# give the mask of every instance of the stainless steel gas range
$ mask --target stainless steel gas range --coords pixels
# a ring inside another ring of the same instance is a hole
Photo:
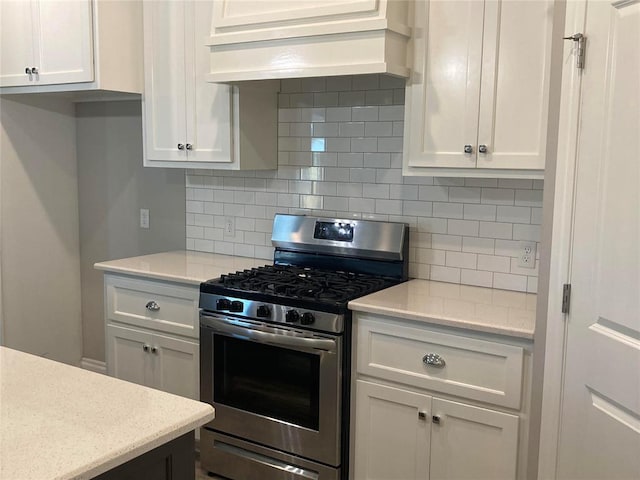
[[[318,218],[292,215],[275,215],[273,227],[274,264],[231,274],[200,284],[200,328],[201,400],[213,404],[217,417],[201,431],[201,466],[210,472],[235,480],[347,479],[348,471],[351,316],[347,306],[350,300],[407,280],[408,226],[398,223]]]

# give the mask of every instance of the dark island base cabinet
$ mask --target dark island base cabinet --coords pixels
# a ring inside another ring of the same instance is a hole
[[[94,480],[191,480],[195,478],[195,455],[194,432],[191,432],[166,443],[130,461],[94,478]]]

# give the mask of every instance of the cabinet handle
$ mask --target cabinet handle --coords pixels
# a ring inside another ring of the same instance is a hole
[[[184,144],[180,143],[177,146],[178,150],[184,150],[185,148]]]
[[[426,421],[428,416],[427,412],[423,411],[419,411],[418,414],[418,418],[421,420]]]
[[[151,300],[146,305],[146,309],[148,309],[150,311],[156,312],[160,310],[160,307],[155,301]]]
[[[187,150],[191,150],[193,149],[193,145],[188,143],[186,144],[186,148]]]
[[[37,67],[33,67],[32,66],[31,71],[34,75],[38,75],[39,71],[38,73],[38,69]]]
[[[468,145],[468,144],[464,146],[464,153],[469,154],[473,152],[473,148],[472,145]]]
[[[26,67],[25,70],[25,74],[30,75],[32,74],[32,69],[28,67]]]
[[[422,360],[424,364],[428,366],[432,366],[438,368],[442,368],[444,367],[446,363],[444,359],[439,355],[435,353],[430,353],[426,355],[425,355]]]
[[[158,348],[156,346],[152,346],[154,347],[151,347],[151,351],[153,354],[157,354],[158,352]]]
[[[479,145],[478,149],[479,153],[484,154],[488,153],[488,147],[486,145],[482,144],[483,145]]]
[[[441,417],[437,415],[433,415],[435,416],[432,416],[432,422],[435,424],[439,425],[441,422]]]
[[[143,347],[142,346],[144,352],[149,352],[150,346],[146,344],[144,344]]]

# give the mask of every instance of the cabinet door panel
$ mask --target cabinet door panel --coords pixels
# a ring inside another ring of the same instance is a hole
[[[33,85],[33,77],[26,74],[24,69],[33,67],[34,58],[33,41],[32,2],[23,0],[1,0],[0,5],[0,87],[13,86]]]
[[[159,0],[151,2],[144,2],[144,44],[145,90],[143,98],[145,160],[170,161],[185,161],[187,157],[187,149],[178,150],[178,144],[186,144],[185,75],[185,2]]]
[[[196,400],[199,400],[199,343],[162,335],[153,334],[152,347],[158,348],[156,352],[152,354],[154,358],[152,365],[152,374],[154,379],[153,386],[161,390]]]
[[[94,80],[93,55],[91,1],[87,0],[68,2],[62,2],[58,0],[39,0],[33,3],[34,12],[35,50],[34,66],[38,68],[37,85],[83,82],[89,82]]]
[[[187,140],[194,148],[188,152],[188,161],[229,163],[233,161],[232,154],[232,89],[230,85],[210,83],[205,79],[210,70],[210,47],[204,44],[211,27],[211,13],[213,2],[186,2],[186,15],[193,28],[187,29],[185,50],[186,64],[186,122]]]
[[[475,167],[481,63],[483,2],[475,1],[438,2],[416,2],[415,23],[424,28],[417,28],[415,36],[415,72],[408,89],[406,125],[408,131],[408,166],[413,167],[444,167],[471,168]],[[473,153],[464,153],[464,145],[472,145]]]
[[[483,46],[483,60],[478,140],[478,144],[485,144],[488,148],[488,154],[478,154],[477,168],[544,169],[548,107],[548,98],[553,1],[486,0]]]
[[[474,480],[486,479],[491,480],[514,479],[516,474],[518,434],[518,420],[517,416],[454,402],[433,398],[432,414],[440,417],[440,424],[432,424],[431,437],[431,455],[430,480],[451,479],[461,480],[465,479]]]
[[[151,334],[140,330],[112,325],[108,325],[106,334],[107,350],[108,357],[107,362],[108,374],[119,379],[147,386],[151,386],[151,379],[148,373],[150,366],[150,354],[143,349],[144,345],[150,345],[152,340]]]
[[[356,409],[354,467],[354,479],[359,480],[398,480],[428,479],[429,466],[429,438],[431,397],[399,389],[359,380],[356,383]],[[424,412],[427,418],[419,419],[418,412]]]

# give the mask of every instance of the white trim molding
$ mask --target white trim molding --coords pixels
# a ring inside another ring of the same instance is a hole
[[[85,357],[83,357],[80,363],[80,367],[84,369],[103,374],[107,375],[107,366],[105,361],[102,361]]]

